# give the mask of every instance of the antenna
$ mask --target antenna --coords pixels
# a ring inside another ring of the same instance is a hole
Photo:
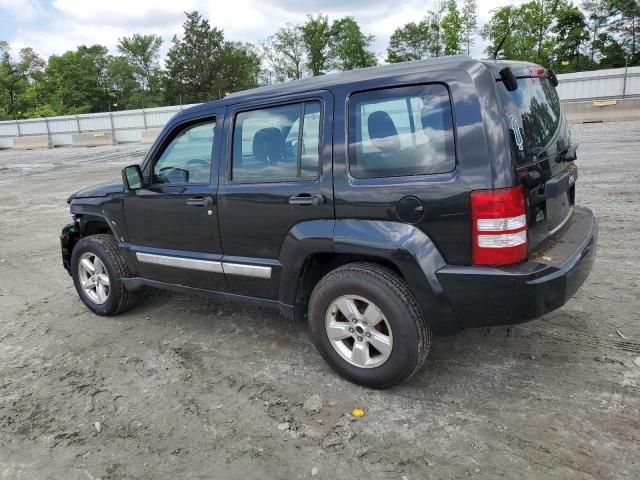
[[[511,22],[507,26],[507,31],[501,39],[496,48],[491,58],[493,60],[497,60],[497,55],[501,49],[505,41],[509,35],[511,31],[513,26],[520,16],[521,12],[519,8],[515,13],[515,14]]]

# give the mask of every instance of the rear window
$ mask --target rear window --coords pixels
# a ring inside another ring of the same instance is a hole
[[[455,168],[455,149],[452,124],[452,115],[447,87],[438,84],[395,88],[358,93],[350,96],[349,125],[349,166],[351,175],[356,178],[370,178],[420,175],[449,172]]]
[[[557,153],[558,149],[564,147],[564,125],[562,125],[560,102],[555,88],[548,78],[519,78],[517,90],[508,91],[502,82],[498,82],[500,92],[507,116],[513,144],[516,151],[517,164],[522,165],[541,160]],[[514,127],[517,123],[520,132],[515,131]]]

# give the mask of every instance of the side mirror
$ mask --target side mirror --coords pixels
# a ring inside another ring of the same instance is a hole
[[[122,178],[125,192],[132,190],[141,189],[143,180],[140,166],[137,164],[126,166],[122,171]]]

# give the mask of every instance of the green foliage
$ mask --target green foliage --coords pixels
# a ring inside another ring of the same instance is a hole
[[[330,59],[329,44],[331,37],[331,31],[328,16],[319,13],[316,17],[308,15],[307,20],[300,28],[302,35],[302,39],[307,58],[306,66],[313,76],[321,75],[330,69]]]
[[[625,58],[629,65],[640,65],[640,39],[638,38],[640,30],[640,2],[637,0],[610,0],[609,4],[610,8],[609,13],[611,18],[610,29],[620,37],[620,44],[624,52]]]
[[[470,54],[471,47],[474,43],[475,36],[477,32],[477,5],[476,0],[464,0],[464,2],[461,13],[461,38],[462,42],[466,47],[466,53]]]
[[[14,60],[11,56],[11,50],[6,42],[0,40],[0,117],[5,119],[12,118],[25,118],[29,115],[27,111],[29,107],[27,99],[38,93],[34,85],[40,77],[41,72],[45,65],[44,60],[40,57],[29,47],[24,48],[19,51],[19,60]]]
[[[159,57],[159,53],[162,42],[162,38],[157,35],[152,34],[148,35],[142,35],[137,33],[129,37],[123,37],[119,39],[117,47],[119,52],[129,64],[133,67],[136,78],[143,90],[150,90],[158,87],[158,79],[160,74]]]
[[[443,33],[444,55],[454,55],[462,53],[462,19],[455,0],[449,0],[446,4],[446,13],[442,19],[441,26]]]
[[[265,74],[266,83],[283,82],[283,81],[301,79],[304,73],[305,59],[305,44],[301,27],[288,24],[278,30],[264,42],[263,47],[264,56],[267,63],[267,70]]]
[[[596,68],[612,68],[639,63],[637,26],[640,16],[640,8],[636,0],[585,0],[579,8],[565,0],[533,0],[518,7],[508,6],[497,9],[490,20],[481,30],[481,35],[491,43],[486,51],[490,56],[504,36],[506,38],[498,57],[531,61],[547,66],[553,66],[559,73]]]
[[[533,0],[518,7],[510,6],[502,7],[497,10],[490,21],[481,29],[481,35],[491,43],[486,50],[487,54],[492,55],[504,37],[505,40],[497,57],[531,61],[550,67],[554,58],[571,56],[571,50],[575,53],[583,41],[584,33],[575,30],[576,24],[579,30],[580,19],[575,15],[574,6],[562,0]],[[560,39],[564,46],[565,50],[559,50],[557,44],[559,39],[555,36],[562,30],[562,35]],[[558,19],[566,24],[559,26]]]
[[[556,17],[556,22],[552,30],[556,39],[553,54],[555,68],[558,73],[568,72],[577,70],[588,64],[588,57],[581,52],[583,48],[589,40],[589,34],[586,27],[586,23],[584,15],[578,8],[572,5],[566,7],[559,10]]]
[[[344,17],[333,22],[330,32],[330,52],[334,69],[343,71],[373,66],[377,64],[376,55],[368,49],[372,44],[374,40],[374,36],[370,35],[366,35],[361,31],[360,27],[353,17]]]
[[[183,25],[184,34],[181,38],[174,36],[171,47],[167,55],[165,77],[164,75],[165,100],[168,104],[204,102],[219,98],[238,90],[257,86],[256,66],[257,62],[255,53],[237,43],[225,41],[223,31],[215,27],[211,27],[208,20],[204,19],[197,11],[186,13],[187,18]]]
[[[444,34],[442,26],[444,12],[446,8],[446,4],[442,2],[435,3],[435,7],[427,12],[426,21],[429,27],[430,35],[430,39],[429,54],[433,57],[441,57],[444,53],[443,38]]]
[[[348,70],[376,65],[376,55],[370,50],[375,37],[364,33],[354,17],[339,18],[332,22],[323,14],[309,15],[302,25],[287,25],[275,31],[260,48],[226,40],[223,31],[213,26],[197,12],[188,12],[181,36],[174,37],[162,70],[160,59],[161,38],[153,34],[136,34],[120,38],[114,56],[102,45],[82,46],[59,55],[52,55],[46,62],[28,47],[12,53],[7,42],[0,40],[0,119],[24,118],[159,106],[168,104],[201,102],[222,97],[228,93],[265,84],[324,74],[333,70]],[[584,0],[578,7],[569,0],[531,0],[526,3],[498,8],[478,33],[490,43],[485,52],[490,56],[504,38],[498,57],[536,62],[562,72],[640,64],[638,29],[640,22],[640,3],[636,0]],[[391,36],[387,50],[387,62],[392,63],[470,51],[478,32],[477,17],[477,0],[463,0],[459,9],[456,0],[436,0],[423,18],[398,27]]]
[[[429,56],[431,41],[431,33],[428,21],[424,20],[417,23],[413,22],[408,23],[403,26],[396,29],[391,36],[387,52],[387,63],[393,63],[416,60]]]
[[[197,11],[186,13],[187,18],[183,25],[183,37],[173,36],[172,46],[167,54],[165,84],[165,100],[169,103],[193,103],[206,101],[215,98],[221,98],[223,94],[221,73],[222,69],[221,61],[224,42],[223,31],[209,25],[209,21],[203,18]]]
[[[48,102],[58,114],[95,112],[108,110],[112,100],[108,67],[111,61],[106,47],[98,45],[88,47],[83,45],[75,51],[69,51],[60,56],[54,55],[50,57],[44,73],[44,89]]]

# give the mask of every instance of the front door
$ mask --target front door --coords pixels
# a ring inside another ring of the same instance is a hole
[[[217,188],[217,155],[221,126],[216,124],[218,119],[222,123],[223,111],[218,114],[185,121],[175,126],[164,139],[144,167],[145,184],[143,188],[129,192],[123,201],[129,242],[137,260],[139,277],[147,279],[210,290],[221,291],[227,289],[221,263],[222,251],[218,226],[216,198]]]

